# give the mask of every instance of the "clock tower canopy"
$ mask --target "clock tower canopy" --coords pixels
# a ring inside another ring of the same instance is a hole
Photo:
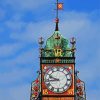
[[[46,44],[44,48],[42,48],[42,57],[71,57],[75,56],[73,55],[75,50],[75,40],[76,39],[72,38],[69,44],[69,40],[62,37],[61,33],[60,32],[55,30],[52,36],[47,39]],[[72,46],[70,48],[70,44],[71,42]]]

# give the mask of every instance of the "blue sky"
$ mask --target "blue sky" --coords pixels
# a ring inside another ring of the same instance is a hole
[[[39,55],[38,50],[38,37],[43,36],[45,40],[51,35],[53,34],[55,26],[54,20],[55,18],[55,4],[54,4],[56,0],[0,0],[0,100],[29,100],[30,94],[30,87],[31,81],[35,79],[37,75],[36,71],[39,70],[39,63],[38,59]],[[100,90],[100,56],[100,4],[100,0],[58,0],[64,3],[64,10],[59,12],[60,22],[60,31],[64,37],[68,38],[69,39],[74,36],[76,37],[77,41],[76,45],[77,49],[76,54],[76,67],[80,72],[80,78],[86,82],[86,84],[87,100],[99,100]]]

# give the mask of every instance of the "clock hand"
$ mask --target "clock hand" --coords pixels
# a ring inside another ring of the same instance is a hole
[[[48,82],[53,81],[51,82],[56,81],[61,81],[57,78],[54,78],[54,77],[50,75],[49,77],[50,78],[45,81]]]
[[[59,79],[52,76],[49,77],[56,80],[60,80]]]
[[[57,78],[55,78],[52,76],[51,75],[49,80],[52,81],[50,80],[59,81],[59,79]]]
[[[50,80],[51,79],[45,81],[48,82],[53,81],[51,82],[55,81],[53,82],[58,81],[60,80],[58,79],[52,79]]]
[[[50,78],[55,78],[52,76],[50,76]]]
[[[54,79],[52,80],[48,80],[51,81],[59,81],[59,79]]]

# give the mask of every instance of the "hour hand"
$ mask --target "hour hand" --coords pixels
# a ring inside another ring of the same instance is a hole
[[[50,78],[45,81],[47,82],[52,82],[59,81],[59,79],[52,79]]]
[[[55,78],[52,76],[51,75],[49,80],[52,81],[59,81],[59,79],[57,78]]]

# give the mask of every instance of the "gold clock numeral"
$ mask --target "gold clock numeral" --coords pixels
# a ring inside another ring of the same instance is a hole
[[[48,94],[48,90],[46,89],[44,89],[43,92],[44,95]]]

